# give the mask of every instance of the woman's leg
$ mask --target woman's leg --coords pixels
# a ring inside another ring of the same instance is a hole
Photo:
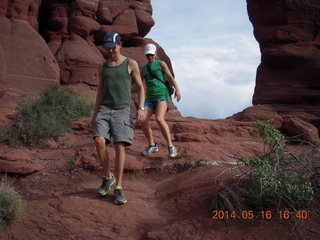
[[[165,101],[157,103],[155,115],[156,121],[159,126],[160,130],[166,141],[168,146],[173,146],[172,143],[171,139],[170,130],[168,125],[165,120],[165,116],[167,109],[168,105],[167,102],[163,102]]]
[[[142,128],[145,135],[150,146],[151,145],[155,145],[154,139],[153,137],[152,130],[149,124],[149,121],[151,117],[154,112],[154,110],[147,108],[146,107],[147,112],[145,117],[145,121],[144,122]]]

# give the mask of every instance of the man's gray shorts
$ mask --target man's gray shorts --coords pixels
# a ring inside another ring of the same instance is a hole
[[[113,137],[113,143],[122,142],[127,146],[131,146],[133,139],[134,127],[130,107],[119,109],[114,110],[106,106],[101,105],[98,111],[94,124],[93,134],[94,138],[98,136],[103,136],[106,140],[106,142],[108,145]]]

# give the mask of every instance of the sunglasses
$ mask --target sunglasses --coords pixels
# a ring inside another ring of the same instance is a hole
[[[153,54],[146,54],[147,57],[151,57],[155,55]]]

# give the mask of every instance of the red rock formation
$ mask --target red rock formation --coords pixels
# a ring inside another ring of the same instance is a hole
[[[33,162],[32,159],[29,154],[23,151],[19,150],[17,150],[13,152],[9,149],[3,150],[3,148],[0,152],[0,172],[13,173],[23,175],[27,175],[38,171],[44,169],[44,166],[41,165]]]
[[[247,0],[249,17],[254,27],[254,34],[260,45],[261,55],[261,63],[257,71],[256,85],[253,100],[253,104],[302,104],[311,105],[320,104],[320,83],[319,79],[320,75],[320,37],[319,33],[320,25],[320,2],[316,0]]]
[[[253,121],[260,120],[262,121],[267,120],[271,120],[273,125],[277,128],[281,130],[285,135],[298,138],[312,143],[320,144],[319,137],[319,129],[320,123],[319,119],[320,117],[319,110],[313,106],[299,105],[274,105],[260,104],[248,108],[243,111],[232,116],[229,119],[240,121]]]
[[[129,57],[136,59],[141,67],[145,62],[143,51],[144,45],[153,41],[144,38],[154,24],[152,17],[152,8],[149,0],[131,0],[127,1],[95,0],[90,1],[80,0],[69,1],[65,0],[8,0],[0,2],[0,26],[1,30],[0,37],[0,113],[0,125],[7,124],[8,120],[5,116],[13,111],[18,96],[23,92],[38,92],[57,82],[64,84],[85,83],[93,86],[98,84],[98,66],[105,60],[103,50],[100,46],[107,31],[115,31],[121,34],[124,44],[123,52]],[[159,55],[171,68],[170,60],[159,45]]]
[[[248,8],[263,54],[262,63],[258,70],[258,79],[254,103],[262,102],[226,120],[204,120],[192,118],[181,118],[176,110],[168,112],[168,123],[172,131],[174,143],[180,151],[176,159],[168,159],[166,143],[158,128],[154,131],[155,138],[159,146],[159,152],[147,158],[140,155],[147,143],[141,129],[136,129],[134,144],[127,149],[124,184],[128,203],[126,207],[114,207],[110,194],[103,199],[95,197],[96,189],[101,182],[98,176],[101,171],[95,151],[92,147],[91,129],[89,125],[90,119],[82,119],[77,125],[77,131],[69,135],[69,139],[55,142],[42,149],[21,147],[17,150],[0,145],[0,171],[22,174],[26,174],[41,171],[22,178],[16,178],[18,188],[28,206],[22,219],[2,228],[0,232],[0,239],[45,239],[50,236],[56,239],[106,239],[219,239],[248,238],[248,231],[254,239],[263,239],[272,232],[275,239],[288,239],[292,234],[291,228],[286,229],[275,216],[269,221],[251,221],[252,227],[248,230],[248,221],[228,221],[227,228],[225,221],[213,221],[210,214],[211,202],[216,196],[219,186],[234,180],[236,157],[257,155],[263,153],[263,145],[254,123],[256,119],[274,119],[274,125],[290,134],[303,136],[307,140],[318,142],[317,128],[320,124],[320,114],[314,106],[296,105],[299,96],[288,90],[290,71],[295,71],[294,67],[288,68],[288,74],[282,66],[299,62],[290,53],[290,48],[278,53],[277,44],[272,45],[272,41],[265,45],[259,31],[271,22],[269,31],[274,31],[276,19],[286,17],[286,4],[301,3],[318,5],[317,1],[248,0]],[[123,35],[124,43],[123,54],[138,60],[141,66],[145,60],[143,54],[143,45],[151,40],[143,38],[153,24],[150,0],[111,0],[91,1],[43,0],[40,6],[40,20],[39,31],[45,36],[61,70],[60,80],[65,83],[73,83],[83,81],[91,85],[97,84],[95,68],[103,59],[103,51],[99,46],[105,31],[116,30]],[[3,46],[0,32],[0,95],[7,96],[6,88],[8,72],[12,63],[7,61],[7,53]],[[9,0],[10,4],[21,4],[22,12],[26,12],[26,3],[39,3],[40,0],[19,1]],[[280,102],[290,99],[296,99],[290,105],[264,104],[270,102],[274,103],[271,93]],[[316,222],[310,229],[319,229],[318,215],[311,215],[307,222]],[[7,15],[8,1],[1,1],[0,12],[3,16]],[[314,231],[305,231],[305,239],[318,239]],[[22,60],[16,58],[17,64],[23,62],[27,55],[24,49],[19,49]],[[264,85],[269,87],[267,95],[263,95],[260,87]],[[275,51],[274,56],[267,51],[268,44]],[[168,60],[164,52],[160,50],[160,58]],[[307,94],[308,90],[300,86],[301,94]],[[110,148],[110,158],[114,160],[114,151]],[[12,21],[8,17],[3,17],[5,23]],[[272,84],[279,86],[279,90],[272,88]],[[156,122],[151,119],[151,125],[155,126]],[[315,66],[309,62],[304,66]],[[11,16],[19,15],[20,10],[15,13]],[[306,71],[298,64],[300,71]],[[299,16],[298,23],[304,22]],[[308,10],[311,15],[314,8]],[[283,63],[280,56],[285,56]],[[277,74],[283,76],[284,82]],[[280,98],[282,92],[287,94]],[[281,226],[275,230],[274,225]]]
[[[100,24],[94,19],[96,18],[95,14],[98,8],[98,1],[88,1],[77,0],[73,1],[44,1],[43,4],[44,13],[43,14],[46,18],[42,27],[48,40],[48,45],[57,59],[61,71],[60,77],[61,83],[74,83],[83,82],[94,85],[97,85],[98,66],[104,61],[103,57],[96,47],[95,48],[93,37],[94,33],[100,29]]]
[[[39,1],[33,0],[10,0],[8,1],[1,1],[0,8],[0,60],[0,112],[2,113],[0,119],[0,124],[4,124],[8,122],[4,116],[11,113],[14,108],[17,98],[21,93],[32,92],[38,92],[59,81],[59,69],[56,60],[45,41],[35,29],[37,29],[37,10],[39,6]]]
[[[231,119],[243,121],[266,120],[273,120],[273,124],[284,132],[287,136],[297,136],[301,139],[311,142],[319,144],[319,136],[320,122],[319,118],[320,92],[320,84],[319,80],[320,74],[320,38],[319,34],[320,24],[320,2],[313,0],[247,0],[247,7],[250,20],[253,24],[255,37],[259,43],[261,54],[261,63],[257,69],[256,84],[253,99],[254,106],[247,109],[240,113],[233,115]]]
[[[54,0],[56,1],[43,1],[44,14],[46,16],[46,24],[43,24],[42,30],[48,40],[48,44],[58,61],[61,72],[61,82],[66,84],[84,82],[93,85],[97,85],[98,66],[104,61],[103,50],[102,55],[96,46],[102,43],[104,35],[110,31],[118,32],[121,36],[125,46],[130,47],[126,52],[130,55],[132,51],[136,54],[135,47],[137,47],[142,55],[141,48],[147,43],[143,38],[150,30],[154,23],[151,16],[152,12],[150,1],[138,1],[134,0],[126,1],[103,1],[99,0],[89,1],[80,0],[66,1]]]

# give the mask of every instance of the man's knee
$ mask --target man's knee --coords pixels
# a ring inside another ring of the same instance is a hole
[[[95,141],[96,146],[101,147],[99,146],[104,146],[105,144],[105,138],[100,136],[98,136],[94,138],[94,143]]]
[[[114,143],[115,147],[116,148],[121,149],[125,149],[125,142],[116,142]]]

